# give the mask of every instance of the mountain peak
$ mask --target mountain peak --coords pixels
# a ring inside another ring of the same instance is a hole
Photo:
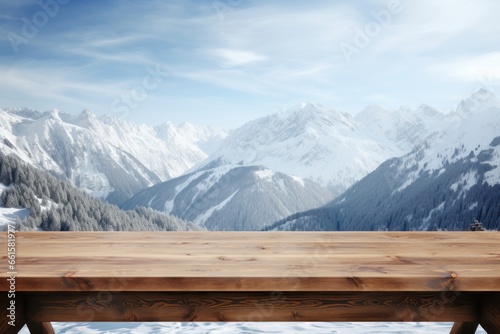
[[[54,109],[47,111],[43,113],[48,119],[52,119],[57,121],[61,121],[60,115],[60,111],[59,110],[54,108]]]
[[[426,116],[433,117],[440,114],[440,112],[436,109],[426,104],[421,104],[417,109],[418,112],[421,112],[425,114]]]
[[[83,127],[91,127],[97,120],[97,118],[95,114],[89,109],[85,108],[77,117],[76,122],[79,125]]]
[[[481,99],[483,100],[488,99],[492,99],[490,98],[496,99],[496,96],[488,90],[484,88],[480,88],[479,90],[471,95],[471,97],[473,97],[476,99]]]
[[[331,112],[335,110],[331,108],[329,108],[321,104],[312,102],[301,102],[301,103],[289,109],[289,112],[295,113],[298,112],[319,113],[317,112]]]
[[[322,128],[339,127],[346,127],[352,130],[356,125],[356,120],[351,115],[342,112],[330,107],[328,107],[318,103],[306,102],[301,103],[278,115],[282,121],[291,122],[295,127],[300,126],[305,127],[313,125],[315,127]]]
[[[457,107],[456,110],[457,113],[462,114],[473,113],[482,110],[487,109],[494,106],[500,106],[500,102],[493,93],[481,87],[479,90],[468,97],[462,100]]]
[[[90,110],[92,109],[85,108],[85,110],[84,108],[80,114],[80,116],[91,117],[95,118],[96,117],[94,113]]]

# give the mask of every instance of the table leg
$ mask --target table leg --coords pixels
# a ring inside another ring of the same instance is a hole
[[[455,322],[450,334],[472,334],[476,333],[477,328],[479,324],[480,323],[474,322]]]
[[[24,309],[23,296],[19,294],[15,295],[15,298],[9,298],[8,291],[0,291],[0,333],[11,334],[16,334],[25,326]]]
[[[500,333],[500,293],[485,293],[482,300],[480,318],[480,324],[483,328],[488,334],[496,334]]]
[[[34,333],[47,334],[55,334],[55,332],[50,322],[29,322],[28,320],[27,324],[28,328],[30,331],[30,333],[36,334]]]

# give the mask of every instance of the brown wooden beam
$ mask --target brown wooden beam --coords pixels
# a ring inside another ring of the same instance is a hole
[[[91,292],[87,293],[31,293],[26,296],[26,317],[30,322],[71,321],[220,321],[342,321],[454,321],[479,322],[478,309],[481,295],[476,293],[393,293],[389,292],[375,293],[344,293],[258,292],[188,292],[184,293],[174,292],[123,292],[119,293],[103,292]]]
[[[23,297],[20,293],[15,294],[15,298],[9,298],[9,294],[8,291],[0,291],[0,333],[5,334],[16,334],[23,328],[25,324],[24,309]],[[14,301],[14,304],[11,304],[11,301]],[[11,314],[11,309],[10,311],[9,308],[13,309]],[[16,326],[12,326],[13,323]]]
[[[479,324],[478,322],[455,322],[450,333],[451,334],[472,334],[476,333],[477,328]]]
[[[480,324],[483,328],[488,334],[496,334],[500,333],[500,293],[485,293],[482,300],[480,313]]]
[[[55,332],[50,322],[27,322],[27,326],[31,334],[55,334]]]

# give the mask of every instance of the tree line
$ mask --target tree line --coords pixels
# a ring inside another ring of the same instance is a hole
[[[39,229],[47,231],[159,231],[189,230],[198,229],[196,225],[178,218],[144,207],[138,207],[133,210],[125,211],[112,204],[106,203],[90,195],[66,182],[60,180],[46,171],[41,171],[11,155],[7,156],[0,152],[0,182],[8,187],[1,195],[1,203],[8,208],[25,208],[29,210],[29,216],[22,221],[17,221],[17,229],[22,230],[30,230]]]

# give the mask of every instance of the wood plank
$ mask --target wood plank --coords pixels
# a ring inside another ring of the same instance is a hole
[[[27,321],[27,326],[30,331],[30,333],[35,334],[55,334],[55,332],[50,322],[35,322]]]
[[[455,322],[450,333],[451,334],[475,334],[479,324],[478,322]]]
[[[480,315],[480,324],[483,329],[489,334],[496,334],[500,333],[500,293],[487,293],[489,294],[484,294],[481,306]]]
[[[21,269],[16,280],[18,291],[187,291],[267,291],[279,289],[283,291],[431,291],[451,290],[460,291],[500,291],[500,233],[494,232],[238,232],[17,232],[17,264]],[[3,274],[7,261],[0,261],[0,291],[7,289]],[[0,249],[0,258],[6,257],[5,250]],[[6,235],[0,234],[1,241]],[[116,281],[121,284],[109,284]]]
[[[43,322],[54,321],[235,321],[457,321],[478,322],[478,305],[481,295],[476,293],[445,294],[439,293],[292,293],[272,292],[246,293],[183,293],[163,292],[159,293],[127,292],[117,293],[100,292],[96,293],[61,293],[57,294],[39,293],[31,293],[27,295],[26,308],[26,315],[29,321]]]
[[[58,278],[40,278],[36,277],[24,278],[19,285],[25,291],[54,291],[56,286],[60,291],[207,291],[401,291],[483,291],[489,287],[481,286],[483,280],[479,279],[475,280],[471,279],[467,284],[462,284],[459,288],[455,288],[454,279],[447,274],[442,276],[397,278],[350,276],[335,278],[308,277],[296,276],[268,277],[233,277],[223,276],[219,277],[209,276],[187,277],[121,277],[117,276],[95,277],[80,277],[76,275]],[[496,279],[491,286],[496,286],[498,279]]]
[[[25,326],[24,307],[23,298],[21,294],[17,293],[15,298],[10,299],[6,291],[0,291],[0,333],[11,334],[16,334]],[[15,300],[15,309],[13,313],[12,313],[7,309],[11,307],[11,300]],[[15,326],[10,325],[13,319]],[[13,318],[9,316],[13,315]]]

